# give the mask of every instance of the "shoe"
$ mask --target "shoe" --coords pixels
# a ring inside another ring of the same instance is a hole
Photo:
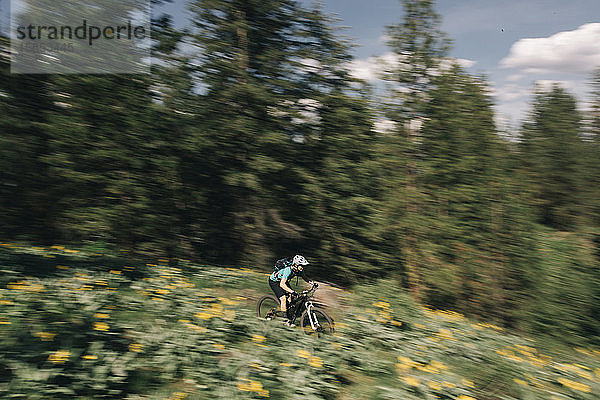
[[[284,326],[285,325],[289,327],[292,327],[296,325],[289,320],[285,320],[284,322]]]

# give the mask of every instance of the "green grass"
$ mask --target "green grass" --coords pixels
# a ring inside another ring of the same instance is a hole
[[[493,325],[471,321],[457,313],[425,309],[388,281],[364,285],[344,291],[323,286],[319,289],[336,307],[327,309],[336,321],[336,336],[318,339],[306,336],[300,330],[284,327],[280,322],[258,320],[255,315],[256,300],[268,291],[266,271],[202,266],[180,260],[155,260],[131,265],[127,260],[58,248],[48,249],[3,245],[0,254],[0,397],[33,399],[66,398],[181,399],[242,399],[263,398],[290,399],[556,399],[596,399],[600,393],[600,352],[594,349],[548,348],[532,339],[510,334]]]

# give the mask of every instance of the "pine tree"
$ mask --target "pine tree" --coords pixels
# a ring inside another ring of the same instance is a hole
[[[593,75],[591,83],[591,107],[586,116],[586,132],[584,144],[585,165],[584,172],[584,191],[586,210],[585,212],[586,216],[585,224],[596,228],[600,227],[600,126],[600,68]]]
[[[581,157],[582,150],[581,127],[581,116],[577,109],[577,103],[574,97],[558,85],[554,85],[550,91],[536,90],[530,121],[524,124],[520,148],[524,173],[530,188],[536,211],[538,222],[557,229],[570,230],[575,228],[582,214],[581,189],[582,168]]]
[[[339,169],[336,165],[349,165],[349,160],[360,163],[370,157],[368,146],[370,121],[364,101],[352,98],[349,75],[344,65],[350,58],[346,44],[337,38],[319,7],[305,11],[294,1],[196,1],[192,7],[197,16],[198,35],[195,40],[202,49],[203,64],[198,68],[206,89],[201,101],[207,106],[195,135],[202,142],[200,168],[210,172],[206,178],[206,241],[202,249],[214,259],[261,264],[271,263],[276,255],[297,252],[317,255],[323,263],[335,263],[353,272],[349,276],[356,275],[364,263],[368,239],[347,227],[355,214],[365,212],[359,205],[349,210],[347,200],[360,198],[359,182],[354,182],[353,190],[336,188],[333,182],[348,185],[352,171]],[[361,146],[365,157],[358,157]],[[324,271],[332,271],[328,264]]]
[[[415,180],[418,169],[418,155],[419,129],[424,117],[424,109],[436,70],[447,54],[450,42],[439,28],[441,19],[434,9],[434,0],[403,0],[404,18],[400,24],[388,27],[389,45],[397,58],[396,63],[389,72],[387,78],[390,82],[390,98],[385,106],[387,118],[396,123],[400,137],[386,140],[396,147],[396,155],[403,158],[402,170],[396,171],[399,177],[391,177],[387,183],[391,191],[387,197],[392,202],[388,204],[389,209],[400,213],[394,218],[402,218],[391,225],[396,232],[389,232],[385,235],[401,240],[398,244],[401,250],[407,284],[415,295],[419,296],[419,273],[416,260],[417,256],[414,251],[418,240],[415,230],[419,225],[419,190],[416,186]],[[401,203],[406,210],[400,210]]]
[[[52,78],[47,75],[16,75],[10,73],[10,50],[8,38],[0,36],[0,112],[2,116],[0,123],[0,234],[8,238],[19,238],[40,241],[44,243],[51,242],[54,235],[52,216],[53,199],[48,195],[51,182],[47,169],[41,159],[44,155],[48,145],[49,138],[43,126],[47,113],[56,108],[50,95],[49,84]]]

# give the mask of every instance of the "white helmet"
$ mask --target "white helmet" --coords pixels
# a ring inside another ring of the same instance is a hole
[[[293,264],[298,265],[303,265],[301,266],[307,265],[310,263],[301,255],[295,255],[293,258]]]

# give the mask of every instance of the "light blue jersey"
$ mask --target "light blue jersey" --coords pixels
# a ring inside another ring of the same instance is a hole
[[[300,276],[304,274],[304,271],[297,273],[297,274],[293,272],[291,266],[284,268],[277,271],[275,271],[270,275],[270,279],[271,281],[280,282],[285,277],[286,281],[295,276],[298,275]]]

